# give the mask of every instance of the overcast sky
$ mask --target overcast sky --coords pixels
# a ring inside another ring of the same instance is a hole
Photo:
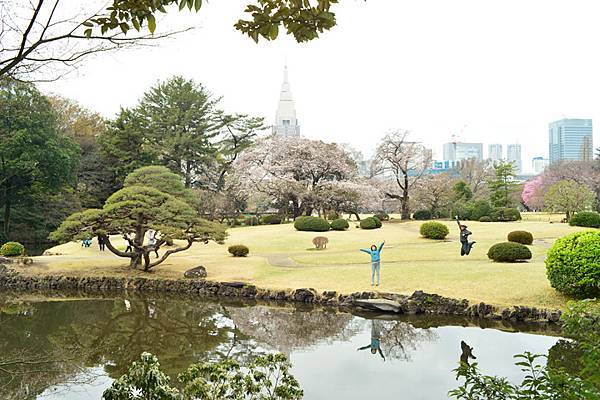
[[[147,89],[158,81],[177,74],[202,82],[214,93],[223,97],[223,107],[229,112],[242,112],[265,117],[270,124],[274,120],[285,59],[288,65],[291,86],[303,135],[327,141],[350,142],[369,156],[379,140],[390,129],[409,129],[441,158],[441,146],[454,132],[464,141],[491,143],[520,143],[523,147],[523,167],[531,170],[531,157],[539,155],[548,156],[548,122],[565,117],[594,118],[594,124],[600,123],[600,1],[592,0],[344,0],[337,8],[338,26],[313,42],[298,44],[289,38],[256,44],[231,26],[241,16],[246,0],[211,0],[198,14],[173,12],[159,21],[159,28],[196,26],[194,31],[162,43],[156,48],[115,53],[90,60],[76,73],[61,81],[43,85],[43,89],[65,95],[108,117],[112,116],[122,107],[133,106]],[[598,126],[595,130],[595,146],[599,145]]]

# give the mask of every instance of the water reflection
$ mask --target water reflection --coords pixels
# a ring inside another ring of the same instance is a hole
[[[92,397],[75,393],[74,388],[85,388],[91,381],[104,387],[121,375],[143,350],[157,355],[165,372],[174,377],[193,362],[230,357],[245,361],[265,351],[277,351],[287,354],[294,364],[293,372],[306,390],[306,399],[360,398],[375,390],[382,394],[378,398],[397,398],[410,391],[413,380],[424,377],[437,381],[436,385],[420,385],[413,389],[424,396],[402,398],[443,398],[455,381],[451,370],[457,366],[457,342],[461,343],[461,361],[475,358],[470,343],[478,349],[477,356],[487,355],[480,365],[494,373],[504,373],[495,363],[503,357],[508,357],[506,364],[512,368],[512,355],[522,350],[534,350],[532,343],[544,352],[558,340],[551,337],[504,333],[499,331],[452,327],[440,328],[430,319],[401,320],[371,315],[368,319],[331,309],[284,306],[249,305],[176,298],[130,298],[122,299],[92,300],[65,299],[58,301],[0,301],[0,399],[35,399],[51,387],[53,395],[44,398],[73,400]],[[378,377],[373,380],[389,384],[376,387],[360,380],[373,372]],[[554,352],[554,360],[561,360],[562,348],[572,351],[562,344]],[[485,341],[494,341],[496,349],[479,350]],[[339,391],[337,398],[329,395]]]
[[[461,350],[460,363],[462,364],[469,365],[469,359],[475,359],[478,358],[474,356],[472,352],[474,347],[470,347],[468,344],[461,340],[460,344],[461,346]]]

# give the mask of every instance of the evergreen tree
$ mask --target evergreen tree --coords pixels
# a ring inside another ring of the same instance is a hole
[[[516,189],[516,184],[513,179],[515,175],[513,163],[511,162],[502,162],[494,166],[494,171],[495,177],[487,182],[490,189],[490,200],[495,207],[511,207],[513,202],[513,197],[512,195]]]

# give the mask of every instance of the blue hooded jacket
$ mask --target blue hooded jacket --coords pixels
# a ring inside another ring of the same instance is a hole
[[[360,251],[370,254],[372,263],[373,262],[377,262],[381,260],[380,254],[385,242],[382,242],[379,247],[375,250],[367,249],[360,249]]]

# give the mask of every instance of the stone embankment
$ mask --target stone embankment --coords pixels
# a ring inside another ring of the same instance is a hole
[[[402,314],[430,314],[464,316],[498,320],[550,323],[558,323],[561,315],[560,310],[549,310],[523,306],[517,306],[502,308],[483,303],[472,304],[466,299],[458,300],[416,290],[411,296],[392,293],[370,292],[357,292],[349,294],[339,294],[334,291],[319,292],[311,288],[300,288],[293,290],[284,290],[262,289],[250,284],[239,282],[219,282],[201,279],[162,279],[139,277],[130,278],[120,277],[97,277],[37,276],[22,275],[0,265],[0,290],[9,290],[17,292],[44,291],[74,291],[89,293],[109,292],[174,293],[205,297],[234,297],[247,299],[283,301],[345,307],[379,313]]]

